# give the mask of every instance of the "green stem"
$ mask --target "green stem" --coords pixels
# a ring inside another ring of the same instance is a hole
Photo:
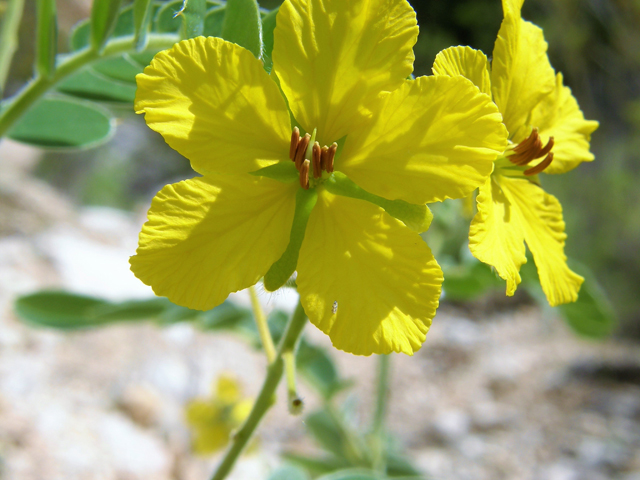
[[[135,51],[135,37],[131,36],[118,37],[109,41],[102,52],[87,48],[64,56],[58,64],[55,74],[49,78],[38,76],[31,80],[24,88],[8,101],[0,116],[0,139],[26,111],[33,104],[52,87],[65,78],[74,73],[91,62],[108,57],[119,55],[131,51]],[[179,36],[172,34],[149,34],[147,50],[162,50],[170,47],[179,40]]]
[[[24,7],[24,0],[8,0],[7,9],[4,14],[4,19],[0,28],[0,100],[2,97],[2,93],[4,89],[10,68],[13,56],[18,46],[18,33],[21,19]]]
[[[238,432],[233,437],[232,443],[219,466],[210,480],[223,480],[231,470],[240,454],[269,408],[273,405],[275,390],[282,376],[284,368],[283,354],[295,351],[296,344],[306,323],[306,315],[300,303],[299,303],[287,326],[286,330],[279,344],[275,360],[269,365],[266,378],[257,399],[249,416]]]
[[[272,337],[269,329],[267,319],[261,306],[254,286],[249,287],[249,292],[254,316],[263,347],[269,364],[273,363],[276,357],[276,352]]]
[[[376,407],[373,420],[372,431],[373,455],[374,469],[382,474],[386,474],[386,461],[384,452],[385,430],[384,426],[388,400],[390,359],[390,355],[379,355],[378,372],[378,381],[376,395]]]

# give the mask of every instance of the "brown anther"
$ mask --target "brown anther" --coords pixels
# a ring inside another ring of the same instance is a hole
[[[513,150],[513,151],[517,153],[521,153],[522,151],[527,150],[534,144],[538,137],[538,128],[534,127],[529,137],[528,137],[523,141],[518,144]]]
[[[328,152],[327,160],[324,166],[326,171],[331,174],[334,170],[334,160],[338,145],[335,142],[329,147]]]
[[[554,137],[550,137],[547,144],[538,154],[538,158],[548,154],[552,149],[554,145]]]
[[[314,178],[319,178],[322,176],[321,159],[321,149],[320,144],[316,141],[313,146],[312,152],[313,174]]]
[[[300,132],[298,127],[294,127],[293,131],[292,131],[290,147],[289,157],[291,160],[295,160],[295,156],[300,138]]]
[[[322,170],[326,170],[327,160],[328,162],[329,151],[329,147],[325,146],[323,146],[321,150],[321,168]]]
[[[301,138],[298,144],[294,160],[297,169],[300,170],[302,164],[305,158],[305,154],[311,138],[311,135],[307,133],[304,137]]]
[[[535,175],[541,172],[547,168],[551,163],[553,161],[554,153],[550,152],[539,164],[531,168],[524,171],[524,175],[527,176]]]
[[[531,135],[519,144],[513,149],[514,154],[508,157],[511,163],[519,166],[523,166],[528,164],[535,159],[541,158],[550,153],[554,145],[554,138],[550,136],[548,143],[543,147],[542,141],[538,133],[538,128],[533,128]]]
[[[302,188],[307,189],[309,188],[309,177],[310,161],[306,159],[305,159],[302,164],[299,170],[300,174],[299,179],[300,177],[300,184]]]

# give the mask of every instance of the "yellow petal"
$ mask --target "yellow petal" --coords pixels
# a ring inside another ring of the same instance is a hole
[[[240,386],[234,377],[225,375],[221,375],[216,383],[215,396],[217,400],[223,404],[229,405],[239,401],[241,392]]]
[[[340,139],[369,116],[380,92],[394,90],[412,73],[414,56],[412,48],[417,39],[418,29],[415,13],[406,0],[285,0],[278,13],[273,54],[274,68],[295,117],[305,130],[318,129],[318,141],[324,145]]]
[[[512,1],[504,0],[503,7],[505,15],[494,47],[492,64],[491,79],[493,98],[503,115],[505,124],[513,141],[517,144],[530,133],[528,117],[535,106],[542,98],[553,90],[555,84],[554,73],[547,56],[547,44],[540,28],[520,18],[521,0]]]
[[[511,203],[503,193],[498,182],[503,177],[493,176],[480,188],[477,197],[477,212],[471,224],[469,238],[469,248],[473,255],[481,261],[495,268],[499,276],[507,282],[506,294],[510,296],[514,294],[517,286],[521,281],[519,270],[522,264],[526,263],[524,236],[520,225],[517,221]]]
[[[492,170],[494,160],[507,146],[507,133],[495,104],[464,77],[432,76],[405,82],[400,88],[386,96],[384,104],[372,123],[351,133],[347,138],[342,152],[335,164],[335,169],[344,173],[363,189],[388,199],[401,199],[414,204],[421,204],[466,196],[483,183]]]
[[[452,76],[461,75],[468,79],[478,87],[481,92],[491,95],[491,84],[488,60],[486,56],[483,52],[467,47],[458,46],[445,49],[437,54],[433,67],[433,71],[434,75],[443,75]]]
[[[245,173],[270,165],[288,156],[291,131],[290,120],[286,104],[277,86],[263,69],[262,63],[247,50],[218,38],[198,37],[175,44],[171,49],[158,53],[144,72],[136,77],[138,87],[135,104],[136,113],[144,113],[148,126],[160,133],[171,147],[190,160],[193,168],[200,173]]]
[[[296,186],[261,177],[233,175],[212,175],[165,186],[154,198],[145,224],[140,234],[137,255],[130,258],[131,268],[137,277],[152,288],[157,295],[167,297],[176,304],[197,310],[208,310],[222,303],[230,293],[253,285],[283,253],[287,245],[294,211]]]
[[[593,160],[594,156],[589,150],[590,134],[598,128],[598,122],[585,120],[576,100],[573,96],[569,87],[563,86],[562,74],[558,73],[556,79],[556,89],[544,99],[532,112],[531,123],[539,128],[542,141],[545,145],[551,135],[555,141],[553,149],[554,157],[550,166],[543,172],[553,174],[568,172],[583,162]]]
[[[411,355],[421,347],[438,305],[442,281],[442,273],[429,248],[420,237],[380,208],[365,201],[334,195],[324,190],[319,193],[318,202],[310,218],[300,254],[297,282],[302,304],[312,323],[329,336],[337,349],[360,355],[401,352]]]
[[[538,186],[524,179],[504,179],[500,183],[505,196],[513,206],[514,219],[520,224],[526,243],[533,255],[538,272],[542,288],[551,306],[555,306],[576,301],[578,297],[578,292],[584,279],[569,269],[564,252],[564,246],[566,235],[564,231],[565,226],[562,216],[562,208],[557,199],[543,190]]]

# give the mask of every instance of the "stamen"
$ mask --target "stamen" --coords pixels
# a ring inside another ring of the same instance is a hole
[[[305,159],[301,166],[299,170],[300,174],[300,184],[302,188],[307,189],[309,188],[309,175],[310,161]]]
[[[329,148],[328,152],[327,161],[325,165],[325,169],[328,173],[332,173],[334,170],[334,159],[337,149],[338,145],[334,142]]]
[[[519,153],[530,148],[534,144],[538,137],[538,128],[534,127],[529,137],[516,146],[513,150],[514,152]]]
[[[290,147],[289,157],[291,160],[295,160],[295,156],[297,148],[300,138],[300,132],[298,127],[294,127],[293,131],[292,131]]]
[[[321,150],[321,170],[326,170],[326,166],[328,161],[329,151],[329,147],[325,146],[323,146]]]
[[[313,175],[316,179],[321,177],[322,175],[321,158],[321,154],[322,150],[317,140],[313,145],[312,153],[313,169]]]
[[[311,135],[307,134],[303,137],[302,137],[298,144],[296,151],[295,158],[295,164],[297,169],[299,170],[305,158],[305,154],[311,138]]]
[[[529,176],[537,174],[541,172],[547,168],[551,163],[553,161],[554,153],[550,152],[543,161],[542,161],[537,165],[531,168],[524,171],[524,176]]]

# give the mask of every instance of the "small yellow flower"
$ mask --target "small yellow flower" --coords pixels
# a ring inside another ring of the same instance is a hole
[[[297,283],[303,307],[312,323],[329,335],[335,347],[356,354],[402,352],[411,354],[422,345],[439,301],[443,273],[418,233],[427,229],[431,216],[424,203],[464,197],[485,181],[498,154],[507,147],[506,133],[496,106],[466,78],[424,77],[409,81],[418,31],[415,13],[406,0],[286,0],[278,11],[271,76],[248,50],[218,38],[194,38],[158,54],[137,80],[136,112],[145,114],[146,123],[187,159],[202,177],[166,186],[154,199],[131,266],[134,274],[160,295],[189,308],[207,310],[223,302],[229,293],[253,285],[264,275],[266,288],[277,288],[285,281],[268,283],[270,269],[283,264],[298,272]],[[422,219],[407,219],[406,212],[422,211]],[[300,135],[298,128],[315,136]]]
[[[585,120],[570,89],[563,85],[562,75],[555,73],[549,62],[542,30],[521,18],[521,8],[524,0],[503,0],[504,18],[495,44],[491,66],[482,52],[466,47],[449,48],[439,53],[432,69],[436,75],[462,75],[474,82],[481,91],[491,95],[503,116],[509,134],[510,146],[496,161],[493,174],[479,190],[477,198],[478,211],[472,222],[470,232],[470,251],[481,261],[493,266],[501,277],[507,281],[507,295],[513,295],[521,280],[519,269],[526,261],[524,241],[533,255],[543,289],[551,306],[576,301],[583,278],[568,268],[564,252],[565,232],[561,206],[557,199],[543,190],[539,185],[537,174],[543,172],[552,174],[565,173],[585,161],[592,161],[594,157],[589,151],[590,134],[598,127],[598,122]]]
[[[186,420],[193,430],[193,449],[196,453],[203,454],[213,453],[225,447],[229,441],[232,432],[237,429],[248,416],[252,407],[252,402],[248,400],[242,400],[240,386],[234,378],[227,376],[220,376],[213,390],[211,399],[203,400],[199,399],[191,401],[186,408]]]

